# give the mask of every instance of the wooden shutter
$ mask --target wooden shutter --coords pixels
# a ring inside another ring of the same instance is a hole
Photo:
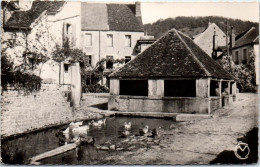
[[[72,24],[72,42],[71,40],[72,46],[76,46],[76,24]]]
[[[67,32],[68,34],[67,29],[67,23],[65,22],[63,22],[63,28],[62,37],[62,41],[63,47],[66,43],[67,37]]]

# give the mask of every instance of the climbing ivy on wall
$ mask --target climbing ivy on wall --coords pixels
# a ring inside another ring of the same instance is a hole
[[[31,92],[35,91],[40,90],[41,86],[41,82],[42,80],[40,77],[28,72],[25,72],[18,69],[19,70],[15,70],[14,65],[15,64],[11,61],[10,60],[7,55],[3,54],[1,56],[1,82],[2,90],[7,90],[9,85],[15,88],[15,90],[23,90],[25,94],[31,93]]]

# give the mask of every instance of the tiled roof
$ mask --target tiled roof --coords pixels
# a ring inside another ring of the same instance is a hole
[[[64,5],[65,1],[34,1],[30,10],[26,11],[15,11],[5,25],[5,28],[29,28],[32,23],[45,11],[47,11],[48,14],[54,14],[58,12],[60,8]]]
[[[209,77],[223,79],[233,79],[233,77],[228,73],[216,62],[211,58],[197,45],[192,41],[192,39],[180,32],[174,29],[172,29],[143,52],[134,59],[115,72],[110,75],[111,78],[179,78],[194,78]]]
[[[241,34],[243,35],[239,35],[238,34],[239,38],[236,38],[235,44],[234,48],[240,47],[246,45],[254,43],[259,43],[258,39],[259,35],[259,33],[255,27],[252,27],[251,29],[243,33]]]
[[[142,22],[141,17],[136,17],[135,12],[135,5],[133,4],[108,4],[92,3],[82,2],[81,13],[82,11],[82,30],[100,30],[121,31],[126,31],[143,32],[144,30]]]

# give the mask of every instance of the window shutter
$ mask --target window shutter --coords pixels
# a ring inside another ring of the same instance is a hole
[[[72,46],[76,46],[76,24],[73,24],[72,27]]]
[[[67,33],[66,22],[63,23],[63,28],[62,39],[63,47],[65,45],[67,38]]]

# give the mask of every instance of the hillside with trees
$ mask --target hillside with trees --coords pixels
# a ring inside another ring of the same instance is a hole
[[[222,17],[217,16],[197,17],[187,17],[182,16],[174,18],[161,19],[151,24],[146,24],[144,25],[145,31],[149,34],[147,35],[152,35],[156,38],[158,38],[171,29],[174,28],[192,37],[204,31],[208,26],[208,22],[213,22],[217,24],[223,31],[224,32],[226,32],[226,21],[228,22],[229,28],[229,30],[231,26],[233,26],[235,35],[238,35],[249,29],[253,26],[257,28],[258,30],[259,24],[255,22],[245,21],[244,21],[237,19],[233,19]]]

